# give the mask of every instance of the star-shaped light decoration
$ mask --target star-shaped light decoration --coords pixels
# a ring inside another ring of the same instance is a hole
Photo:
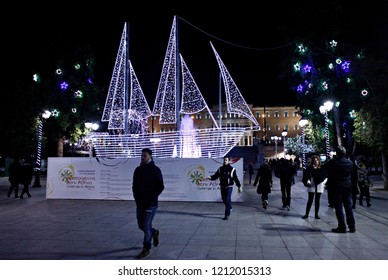
[[[343,70],[344,71],[347,73],[350,71],[350,62],[348,61],[344,61],[341,65],[341,67]]]
[[[69,84],[65,82],[63,82],[60,84],[60,88],[63,90],[66,90],[68,88]]]
[[[78,90],[74,93],[76,98],[82,98],[83,96],[83,92],[79,90]]]
[[[300,54],[304,54],[306,52],[306,48],[302,45],[304,44],[299,44],[297,47]]]
[[[51,110],[51,115],[56,118],[59,116],[60,112],[56,109],[55,108],[52,112]]]
[[[335,48],[337,45],[338,44],[337,41],[333,40],[331,41],[329,42],[331,43],[329,43],[331,47],[331,48]]]
[[[301,68],[300,62],[298,62],[293,65],[294,71],[299,72]]]
[[[304,73],[310,73],[312,68],[311,66],[307,65],[306,64],[303,68]]]
[[[300,83],[297,87],[297,92],[302,92],[303,90],[303,85],[301,84]]]

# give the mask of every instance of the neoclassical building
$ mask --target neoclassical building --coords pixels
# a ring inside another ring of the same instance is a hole
[[[298,123],[301,118],[299,114],[298,109],[294,106],[255,107],[249,105],[252,112],[260,125],[260,130],[252,130],[248,129],[238,145],[241,146],[253,146],[256,140],[258,143],[271,142],[271,136],[277,136],[282,138],[283,140],[282,133],[285,129],[287,132],[287,137],[294,137],[298,134],[301,134],[301,128]],[[223,127],[252,127],[252,122],[249,120],[239,115],[235,114],[225,113],[226,111],[225,104],[222,104],[221,112],[221,119],[220,114],[219,106],[217,105],[210,108],[214,119]],[[195,128],[201,129],[212,128],[214,124],[209,112],[204,110],[196,114],[191,115]],[[175,124],[167,125],[169,124],[160,125],[158,121],[158,117],[151,117],[148,121],[148,129],[150,133],[157,132],[176,131],[176,127]]]

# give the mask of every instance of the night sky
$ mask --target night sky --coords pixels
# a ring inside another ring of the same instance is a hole
[[[287,82],[279,77],[285,59],[291,55],[297,39],[309,37],[317,46],[323,48],[326,41],[334,39],[338,41],[345,40],[355,48],[365,49],[378,57],[387,57],[387,25],[388,11],[386,1],[369,1],[363,4],[342,5],[335,1],[308,1],[306,6],[301,0],[294,4],[268,3],[261,8],[261,2],[247,1],[238,1],[239,6],[217,5],[213,3],[211,8],[206,5],[195,4],[172,8],[148,5],[143,7],[135,6],[131,8],[109,7],[105,9],[96,7],[94,12],[86,10],[73,10],[31,13],[27,16],[16,13],[9,20],[2,19],[4,49],[3,56],[3,69],[6,69],[5,81],[9,82],[17,78],[22,79],[24,74],[30,78],[34,70],[44,66],[40,60],[43,55],[50,58],[50,53],[58,47],[66,48],[76,42],[81,45],[91,45],[95,52],[97,83],[107,91],[125,21],[130,24],[130,57],[135,71],[151,108],[155,97],[174,15],[178,15],[180,51],[208,104],[213,106],[218,100],[218,66],[209,42],[212,42],[235,82],[248,103],[261,106],[290,105],[295,104],[295,93],[290,90]]]

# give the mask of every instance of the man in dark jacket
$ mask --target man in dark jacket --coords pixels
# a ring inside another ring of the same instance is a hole
[[[282,208],[286,208],[288,212],[289,210],[290,212],[291,194],[291,189],[292,181],[296,171],[292,166],[285,158],[281,158],[279,163],[275,170],[275,176],[279,178],[280,180],[281,191],[282,197]]]
[[[355,232],[355,221],[352,209],[352,175],[356,170],[357,168],[353,162],[345,157],[346,153],[346,149],[342,146],[336,147],[336,157],[332,159],[322,166],[328,171],[327,189],[332,198],[338,223],[338,227],[332,230],[332,232],[339,233],[346,233],[346,227],[343,210],[345,207],[346,221],[350,232]]]
[[[232,207],[231,202],[231,198],[234,182],[237,186],[239,188],[239,192],[241,192],[241,184],[237,176],[236,169],[231,166],[229,157],[224,157],[224,162],[222,166],[218,169],[214,175],[208,177],[208,179],[212,180],[220,179],[220,184],[221,194],[222,200],[225,206],[225,215],[223,220],[228,220],[231,212]]]
[[[152,227],[152,222],[158,207],[158,198],[164,189],[163,177],[160,168],[155,165],[152,156],[152,151],[147,148],[143,148],[141,156],[141,163],[135,170],[133,176],[133,184],[132,189],[137,208],[137,221],[139,229],[144,232],[143,251],[136,257],[143,258],[150,254],[151,242],[152,240],[155,247],[159,245],[159,230]]]

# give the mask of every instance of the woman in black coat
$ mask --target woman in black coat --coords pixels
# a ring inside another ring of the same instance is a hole
[[[260,167],[257,172],[255,180],[253,185],[256,186],[258,182],[257,193],[261,195],[261,199],[263,208],[267,210],[268,202],[268,194],[271,193],[271,189],[273,181],[272,180],[272,172],[270,167],[265,161]]]

